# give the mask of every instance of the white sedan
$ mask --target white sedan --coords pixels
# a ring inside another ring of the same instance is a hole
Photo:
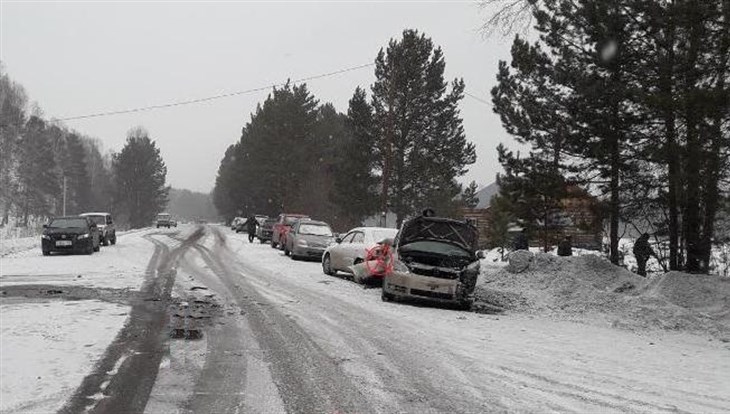
[[[334,275],[339,271],[355,275],[356,282],[364,282],[357,275],[353,269],[353,266],[364,262],[368,256],[368,252],[374,252],[380,242],[386,239],[392,239],[397,235],[398,229],[375,227],[358,227],[351,230],[341,237],[337,239],[337,243],[327,248],[324,253],[322,260],[323,272],[328,275]],[[369,268],[366,277],[381,277],[384,275],[378,273],[377,267],[373,266],[372,270]]]

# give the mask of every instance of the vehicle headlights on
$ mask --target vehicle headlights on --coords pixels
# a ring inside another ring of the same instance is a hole
[[[300,246],[306,247],[308,245],[307,241],[303,239],[299,239],[297,242],[297,245]]]
[[[85,234],[78,235],[77,238],[78,239],[85,239],[89,238],[89,233],[85,233]]]
[[[48,235],[44,234],[41,237],[41,238],[46,240],[50,240],[52,238]]]

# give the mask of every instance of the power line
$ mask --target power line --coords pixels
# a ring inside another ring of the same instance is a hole
[[[374,66],[374,62],[335,71],[275,84],[245,90],[232,92],[195,99],[180,101],[121,110],[102,112],[84,115],[55,119],[55,121],[65,121],[83,119],[115,115],[129,113],[140,112],[172,107],[194,104],[247,94],[263,91],[279,86],[287,85],[286,82],[297,83],[319,79],[349,72],[369,67]]]
[[[490,102],[482,98],[472,94],[468,92],[464,92],[465,95],[471,97],[471,98],[484,104],[491,107],[492,105]]]

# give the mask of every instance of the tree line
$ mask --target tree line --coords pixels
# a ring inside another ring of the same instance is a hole
[[[443,215],[455,215],[462,205],[475,205],[476,183],[465,188],[456,181],[476,159],[474,146],[466,140],[458,107],[464,92],[464,82],[458,78],[448,83],[444,77],[445,61],[442,50],[427,36],[415,30],[405,30],[400,39],[391,39],[386,48],[380,50],[375,60],[375,81],[369,92],[358,86],[349,101],[347,113],[339,113],[331,103],[320,103],[303,84],[277,87],[255,111],[242,130],[241,138],[227,149],[220,165],[213,194],[216,207],[223,216],[231,218],[237,215],[260,213],[272,216],[284,212],[303,212],[327,221],[339,229],[360,224],[363,218],[386,211],[395,213],[398,222],[428,206]]]
[[[130,129],[125,147],[118,153],[103,154],[99,141],[43,117],[36,105],[29,109],[28,97],[22,85],[15,82],[0,68],[0,226],[8,225],[12,217],[19,226],[27,227],[32,220],[40,220],[64,214],[72,215],[93,211],[111,212],[121,219],[120,225],[128,225],[134,228],[149,225],[157,213],[163,210],[167,204],[166,168],[156,145],[141,127]]]
[[[567,187],[577,185],[600,198],[608,225],[610,260],[618,262],[622,224],[651,233],[669,245],[665,265],[670,270],[707,271],[719,217],[728,200],[730,161],[730,3],[726,0],[576,0],[527,0],[509,3],[492,21],[510,25],[519,20],[530,21],[540,38],[533,43],[516,34],[511,48],[511,62],[500,61],[496,85],[492,91],[493,106],[508,133],[530,149],[527,154],[515,153],[500,144],[499,159],[505,171],[499,178],[502,190],[496,206],[531,228],[557,212]]]

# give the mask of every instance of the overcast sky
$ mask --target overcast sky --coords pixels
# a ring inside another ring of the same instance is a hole
[[[464,77],[468,93],[490,100],[489,90],[494,85],[498,59],[508,60],[511,40],[495,36],[485,38],[479,30],[487,16],[475,2],[357,2],[353,3],[311,2],[216,2],[127,2],[105,3],[73,2],[1,2],[0,7],[0,58],[9,75],[24,86],[32,101],[37,102],[47,118],[60,118],[171,102],[254,88],[373,62],[379,49],[408,27],[425,32],[445,53],[447,78]],[[171,186],[206,192],[212,189],[219,164],[226,148],[240,138],[240,131],[258,102],[264,100],[268,92],[264,91],[210,102],[144,112],[65,122],[69,127],[101,140],[105,151],[119,151],[131,126],[143,125],[160,148],[168,169],[168,180]],[[481,186],[491,183],[499,169],[495,148],[499,142],[512,143],[490,106],[466,96],[460,106],[468,139],[476,144],[478,159],[462,182],[476,180]],[[309,89],[322,102],[331,102],[343,113],[356,86],[370,87],[374,79],[372,67],[308,82]]]

